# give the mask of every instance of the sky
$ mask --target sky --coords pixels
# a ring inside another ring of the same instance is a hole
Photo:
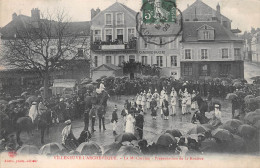
[[[90,21],[90,11],[93,7],[95,9],[99,7],[102,11],[117,1],[126,5],[136,11],[140,11],[142,0],[0,0],[0,27],[3,27],[11,21],[13,13],[21,14],[29,16],[31,15],[31,8],[37,8],[44,12],[48,10],[51,11],[56,11],[57,9],[61,9],[66,11],[70,17],[72,21]],[[260,28],[260,0],[201,0],[210,6],[215,9],[217,4],[219,3],[221,7],[221,13],[232,20],[232,28],[238,28],[243,31],[247,30],[251,31],[251,27]],[[177,7],[182,11],[186,9],[188,4],[190,5],[197,0],[177,0]]]

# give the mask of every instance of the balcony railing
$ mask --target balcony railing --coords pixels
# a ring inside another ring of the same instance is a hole
[[[111,42],[103,41],[97,41],[92,43],[91,48],[92,50],[97,51],[101,51],[118,50],[136,50],[137,48],[137,43],[135,38],[134,40],[130,40],[127,42],[123,42],[115,41]]]

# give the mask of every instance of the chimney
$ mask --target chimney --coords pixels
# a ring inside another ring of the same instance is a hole
[[[93,19],[97,14],[101,12],[101,11],[98,7],[96,10],[92,8],[91,11],[91,19]]]
[[[96,10],[96,14],[100,13],[101,10],[98,8]]]
[[[12,16],[12,20],[15,20],[17,18],[17,14],[15,13],[13,13]]]
[[[31,18],[35,21],[41,20],[40,19],[40,10],[37,8],[33,8],[31,11]]]
[[[217,13],[221,14],[220,13],[220,6],[218,2],[218,5],[216,7]]]

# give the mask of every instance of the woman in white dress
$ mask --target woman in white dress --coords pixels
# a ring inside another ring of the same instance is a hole
[[[159,105],[160,96],[158,92],[157,93],[157,89],[155,89],[155,91],[153,95],[154,99],[157,103],[157,107],[159,107],[160,103]]]
[[[137,106],[141,105],[142,98],[142,94],[143,94],[141,91],[140,95],[137,96],[137,98],[136,102]]]
[[[147,99],[146,106],[147,109],[150,109],[150,103],[152,99],[151,89],[150,88],[146,96]]]
[[[172,95],[171,100],[172,114],[171,113],[172,116],[176,115],[176,102],[177,100],[175,96],[173,96]]]
[[[32,120],[33,124],[38,114],[37,102],[33,102],[30,108],[29,112],[29,116]]]
[[[132,113],[129,113],[126,118],[126,124],[125,131],[126,133],[130,133],[134,134],[135,130],[135,118],[134,118]]]
[[[141,103],[142,109],[145,114],[146,110],[146,93],[144,92],[141,99]]]
[[[191,96],[188,92],[187,94],[187,98],[186,107],[186,111],[187,113],[191,113]]]

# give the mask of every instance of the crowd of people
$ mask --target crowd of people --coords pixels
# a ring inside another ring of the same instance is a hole
[[[5,126],[1,128],[1,136],[7,139],[6,136],[8,127],[16,129],[16,125],[19,118],[27,116],[31,118],[33,124],[39,127],[43,114],[48,114],[45,122],[49,126],[56,124],[65,122],[66,126],[62,132],[62,142],[66,149],[75,150],[79,144],[79,140],[74,137],[71,126],[71,122],[76,119],[84,118],[84,127],[80,138],[80,142],[88,141],[91,136],[95,131],[95,123],[98,117],[99,125],[99,130],[106,130],[105,120],[107,101],[111,94],[121,95],[122,94],[131,95],[136,94],[136,97],[125,101],[124,108],[121,113],[124,122],[123,127],[124,132],[134,134],[136,129],[139,138],[143,140],[143,131],[145,114],[150,113],[153,119],[156,120],[158,110],[164,120],[168,120],[170,115],[174,117],[180,106],[182,115],[194,113],[200,110],[199,104],[193,99],[199,95],[205,98],[208,104],[212,103],[212,98],[223,98],[229,93],[234,93],[240,91],[251,90],[246,87],[245,82],[241,80],[241,85],[235,85],[234,82],[229,83],[224,80],[217,79],[207,82],[197,82],[176,80],[169,78],[161,78],[154,80],[150,78],[130,80],[127,78],[103,78],[98,85],[86,89],[85,92],[80,92],[74,95],[69,98],[65,98],[61,96],[54,96],[49,99],[43,99],[40,93],[36,91],[34,96],[29,95],[29,93],[23,93],[19,99],[8,102],[7,105],[1,105],[1,118],[2,122],[5,117],[10,119],[10,123],[1,125]],[[117,105],[115,105],[111,118],[111,122],[113,125],[113,135],[117,136],[117,126],[119,119]],[[214,104],[214,113],[213,117],[221,121],[221,117],[220,104]],[[44,138],[40,139],[44,144]]]

